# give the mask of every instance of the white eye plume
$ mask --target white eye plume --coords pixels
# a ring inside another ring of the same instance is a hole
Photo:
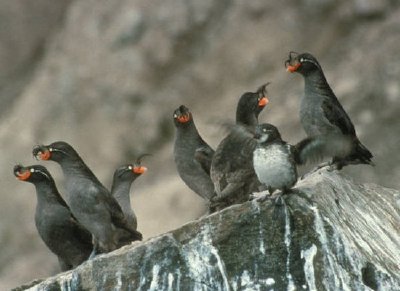
[[[263,130],[264,134],[262,134],[259,140],[260,143],[263,143],[267,141],[269,137],[269,134],[264,133],[266,132],[266,129]]]

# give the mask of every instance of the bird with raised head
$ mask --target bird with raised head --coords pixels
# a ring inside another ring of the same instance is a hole
[[[373,164],[372,160],[373,156],[369,150],[359,141],[353,124],[348,115],[338,100],[326,79],[321,66],[315,57],[308,53],[299,53],[291,52],[288,59],[285,63],[287,71],[300,73],[304,78],[305,84],[304,94],[301,100],[300,113],[301,123],[308,137],[327,136],[326,140],[336,140],[337,143],[343,142],[343,148],[348,150],[340,151],[341,155],[334,153],[331,154],[332,161],[329,163],[332,169],[340,169],[345,166],[351,164]],[[322,137],[319,141],[325,140]]]
[[[196,127],[191,111],[186,106],[182,105],[173,111],[173,118],[176,129],[173,154],[176,167],[179,175],[186,185],[194,192],[207,201],[208,201],[215,195],[214,186],[210,177],[210,169],[211,160],[214,154],[214,150],[206,143],[200,135]]]
[[[28,166],[16,165],[12,171],[18,180],[31,183],[35,186],[37,199],[35,215],[35,221],[36,227],[40,236],[46,245],[58,258],[61,270],[64,271],[72,269],[84,262],[90,255],[93,249],[91,233],[80,224],[72,214],[68,206],[60,194],[52,177],[46,168],[40,165],[34,165]]]
[[[260,184],[254,171],[253,162],[253,154],[256,144],[251,134],[241,134],[245,131],[253,132],[258,122],[258,117],[260,113],[268,103],[266,87],[269,84],[264,84],[254,92],[246,92],[239,99],[236,110],[236,124],[225,138],[219,144],[214,154],[211,165],[211,176],[217,196],[212,199],[216,202],[220,204],[222,208],[237,203],[241,203],[248,200],[251,193],[258,190]]]
[[[142,235],[128,223],[120,206],[110,193],[97,178],[71,145],[63,141],[58,141],[48,145],[38,145],[33,148],[33,155],[40,160],[52,160],[60,165],[65,178],[65,187],[67,194],[67,200],[73,215],[77,218],[80,223],[92,233],[94,245],[94,251],[92,256],[98,253],[110,252],[118,247],[118,238],[119,234],[118,229],[124,229],[131,233],[133,240],[142,240]]]
[[[131,204],[130,191],[133,183],[136,179],[147,171],[147,168],[141,164],[141,159],[148,154],[138,157],[134,164],[129,164],[123,165],[117,168],[114,173],[113,178],[111,189],[111,194],[116,200],[120,206],[124,214],[128,224],[133,228],[137,230],[137,218],[132,208]],[[119,246],[125,245],[132,242],[132,238],[129,232],[121,229],[121,235],[119,239]]]

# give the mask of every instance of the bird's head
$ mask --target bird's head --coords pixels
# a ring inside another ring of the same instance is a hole
[[[49,145],[37,145],[33,148],[32,153],[35,158],[39,160],[50,160],[54,161],[59,162],[63,161],[67,157],[71,159],[79,158],[79,156],[72,146],[65,142],[61,141],[57,141]]]
[[[274,125],[268,123],[264,123],[256,126],[254,137],[258,142],[259,143],[268,143],[281,140],[281,136],[278,130]]]
[[[13,172],[17,179],[23,181],[34,183],[46,181],[50,181],[49,182],[53,181],[51,175],[45,167],[41,165],[40,165],[23,166],[19,164],[14,166]]]
[[[181,105],[174,111],[173,115],[174,121],[177,126],[181,124],[186,124],[193,119],[192,115],[190,111],[186,106],[182,105]]]
[[[303,75],[307,75],[315,71],[320,71],[321,67],[315,57],[308,53],[301,53],[301,54],[294,52],[290,52],[288,58],[285,62],[285,66],[288,72],[297,72]]]
[[[241,119],[247,119],[243,117],[245,116],[253,115],[256,119],[260,113],[269,102],[269,100],[267,97],[267,92],[266,87],[271,83],[266,83],[261,86],[254,92],[247,92],[242,95],[239,100],[237,107],[236,117],[236,121],[243,123]]]
[[[141,154],[136,160],[133,164],[127,164],[120,167],[115,171],[114,175],[114,179],[118,179],[122,180],[126,179],[131,180],[132,178],[132,181],[139,176],[143,174],[147,171],[147,167],[146,167],[141,164],[142,160],[145,156],[150,156],[150,154]]]

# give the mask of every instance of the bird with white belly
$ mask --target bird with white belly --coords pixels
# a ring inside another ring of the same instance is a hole
[[[253,163],[254,169],[259,180],[271,194],[276,190],[281,190],[284,194],[295,185],[298,175],[297,173],[295,147],[283,141],[277,128],[269,123],[264,123],[256,126],[254,138],[257,140],[257,145],[253,153]]]

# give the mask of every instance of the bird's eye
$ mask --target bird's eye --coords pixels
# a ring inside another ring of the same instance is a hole
[[[179,116],[176,114],[174,114],[173,117],[176,118]]]
[[[49,151],[52,152],[53,150],[53,148],[49,148]]]
[[[31,173],[35,172],[35,169],[31,168],[30,171]]]
[[[304,58],[300,58],[300,62],[304,62],[306,60]]]
[[[132,166],[130,164],[128,167],[129,170],[132,170]]]
[[[264,128],[263,131],[264,133],[268,131]]]

